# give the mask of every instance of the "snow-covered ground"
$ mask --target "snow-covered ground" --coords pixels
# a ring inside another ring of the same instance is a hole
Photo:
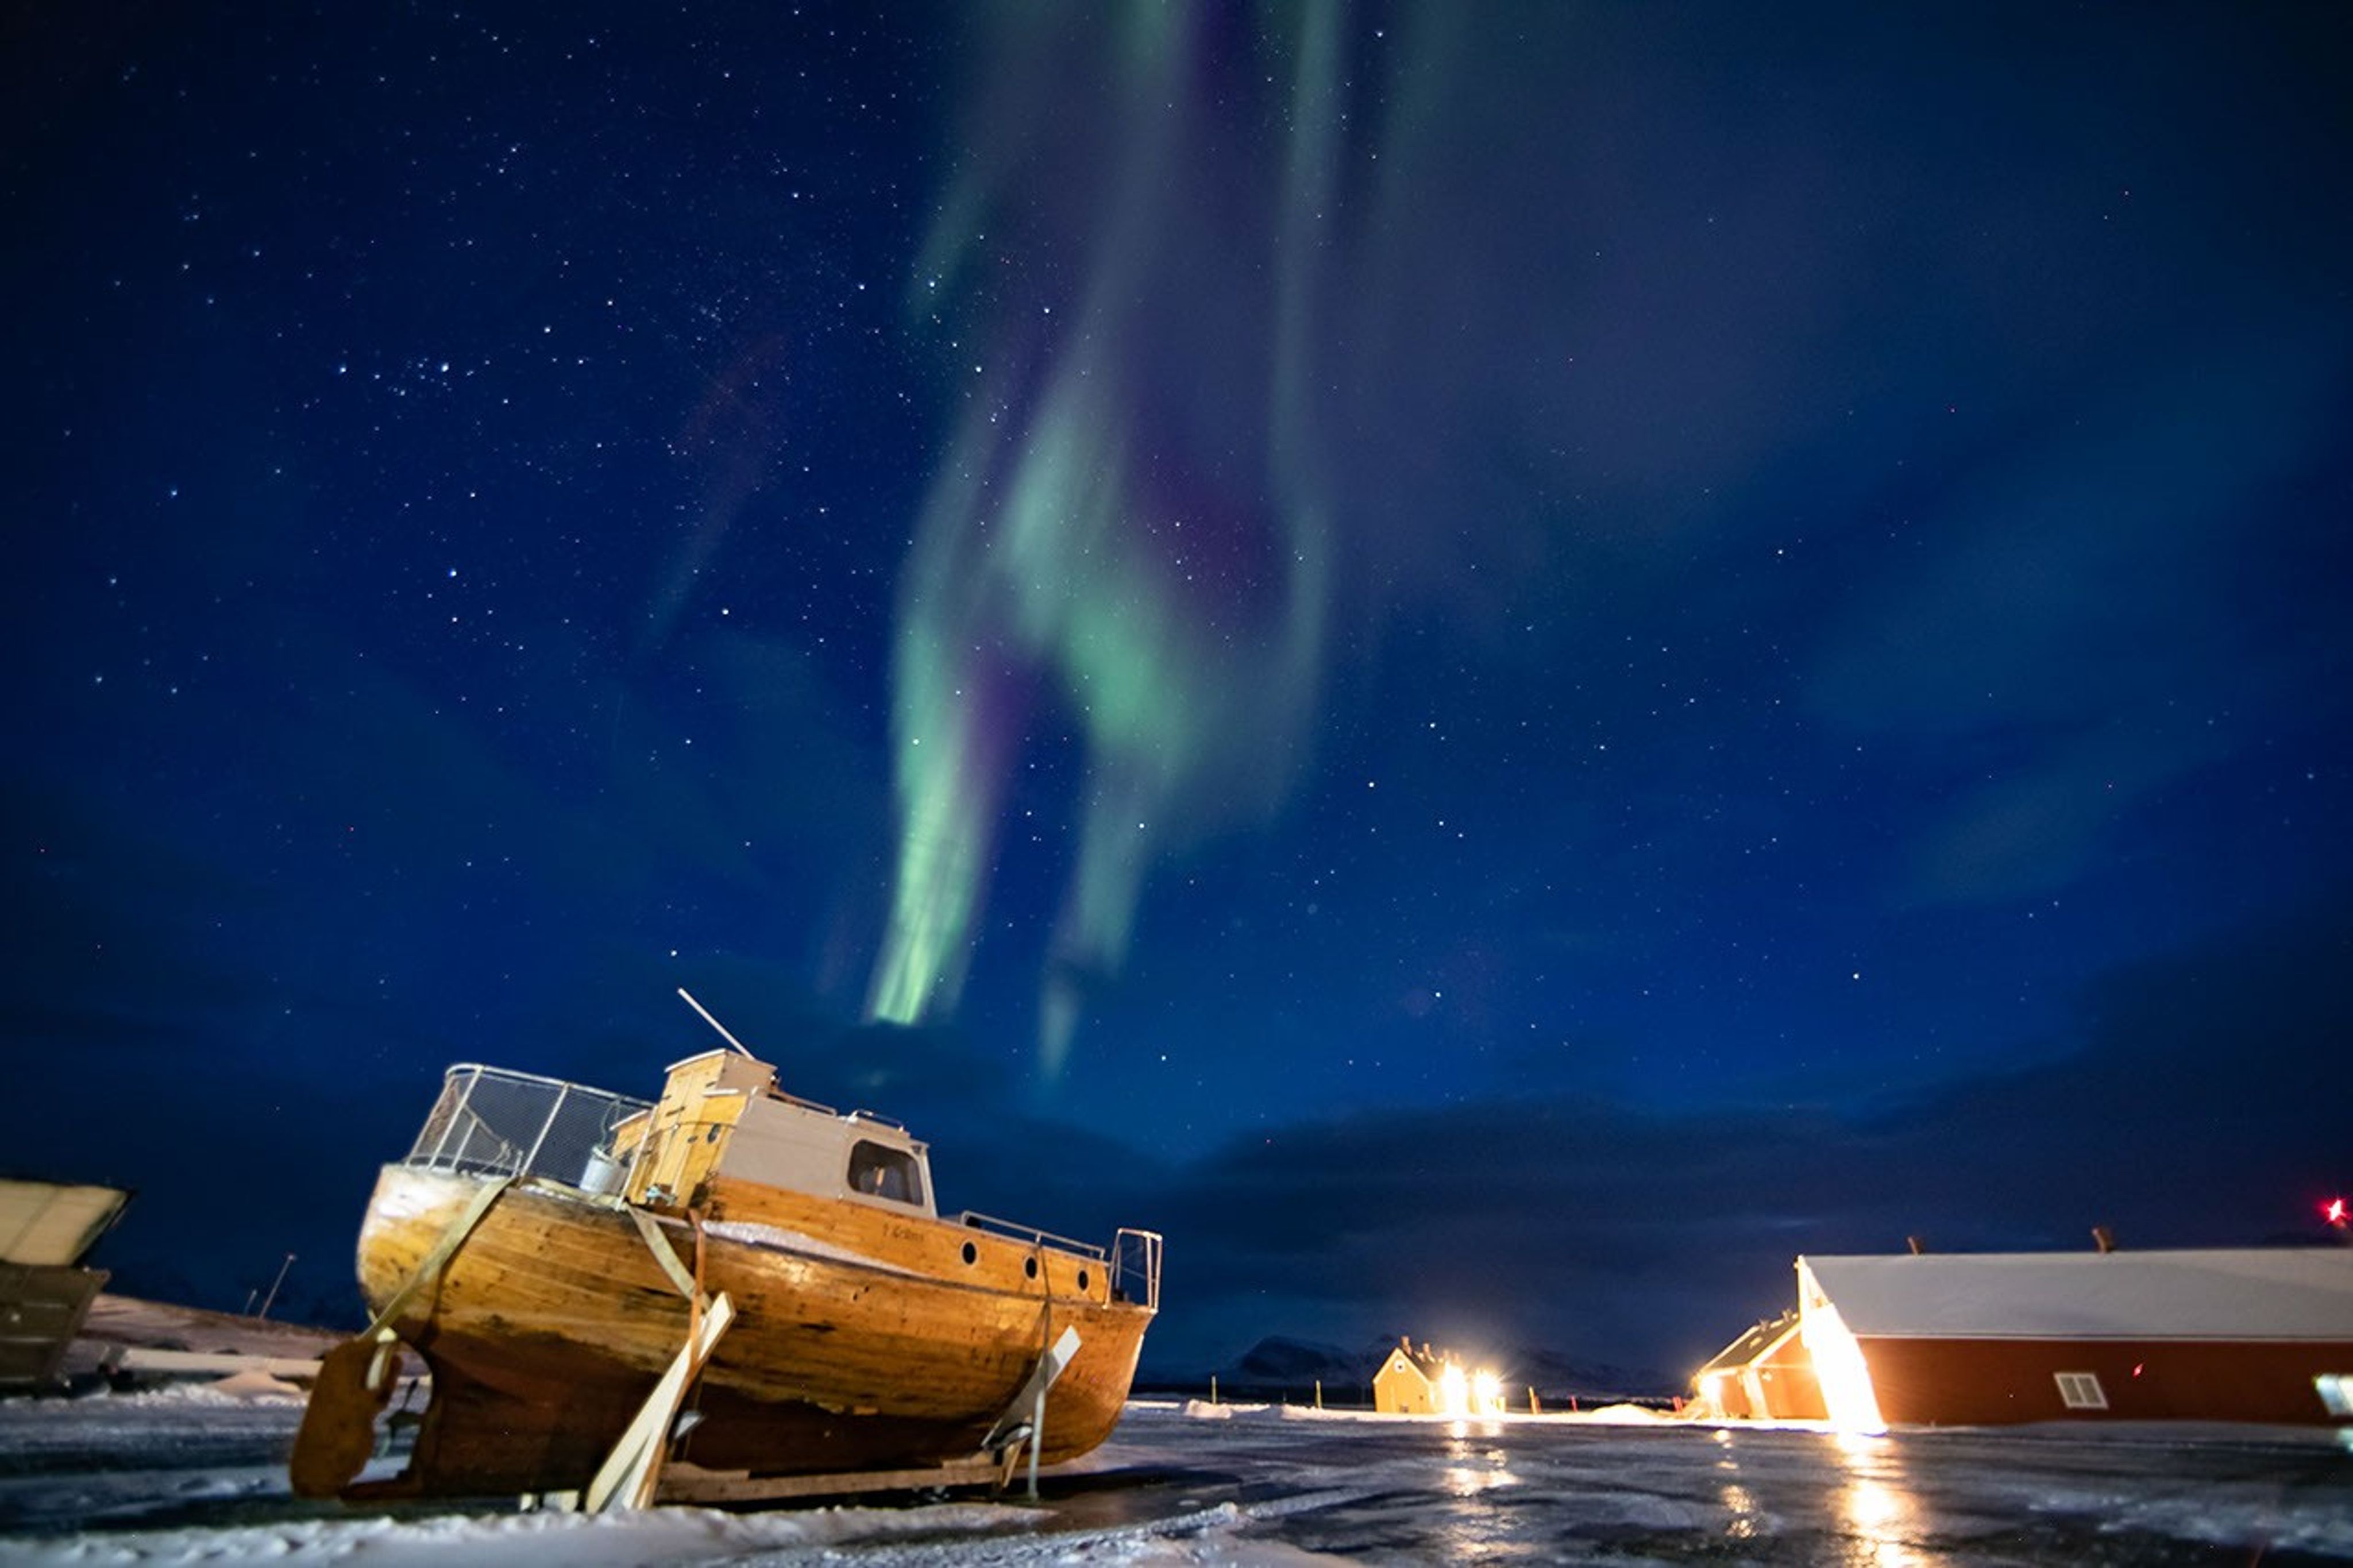
[[[2353,1457],[2327,1433],[2252,1428],[1950,1431],[1858,1438],[1804,1429],[1714,1429],[1630,1410],[1455,1423],[1260,1407],[1138,1403],[1103,1450],[1047,1480],[1040,1502],[960,1500],[732,1513],[688,1508],[599,1520],[489,1506],[353,1510],[291,1499],[280,1467],[300,1415],[299,1402],[259,1384],[243,1395],[204,1389],[0,1404],[0,1563],[48,1565],[213,1563],[257,1559],[388,1568],[461,1563],[489,1568],[616,1568],[659,1563],[1287,1564],[1313,1561],[2005,1564],[2030,1563],[2279,1564],[2353,1558]]]

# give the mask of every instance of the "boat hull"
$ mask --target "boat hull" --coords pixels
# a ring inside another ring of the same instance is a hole
[[[686,1405],[701,1415],[673,1454],[705,1468],[781,1476],[916,1467],[972,1457],[1027,1384],[1046,1344],[1075,1327],[1080,1347],[1047,1398],[1040,1460],[1052,1464],[1089,1451],[1107,1436],[1124,1405],[1151,1310],[1112,1299],[1103,1280],[1071,1269],[1072,1255],[1028,1247],[1045,1266],[1006,1273],[954,1222],[886,1215],[838,1204],[705,1227],[698,1217],[653,1216],[683,1270],[698,1271],[705,1296],[726,1292],[735,1310]],[[430,1283],[397,1310],[388,1325],[431,1366],[434,1390],[403,1489],[434,1496],[571,1490],[586,1485],[690,1335],[691,1305],[623,1205],[534,1180],[501,1192]],[[361,1236],[358,1271],[372,1312],[391,1302],[490,1178],[396,1164],[384,1169]],[[976,1260],[965,1279],[939,1268],[943,1249]],[[997,1254],[1014,1244],[972,1233]]]

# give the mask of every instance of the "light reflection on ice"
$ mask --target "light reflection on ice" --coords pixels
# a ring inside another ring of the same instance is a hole
[[[1841,1497],[1846,1517],[1860,1538],[1874,1549],[1869,1561],[1896,1568],[1926,1561],[1914,1552],[1906,1538],[1912,1514],[1905,1496],[1882,1483],[1860,1478],[1851,1483]]]
[[[1719,1499],[1729,1517],[1725,1534],[1735,1540],[1755,1540],[1766,1533],[1764,1516],[1752,1494],[1738,1483],[1727,1483],[1720,1489]]]
[[[1840,1433],[1831,1437],[1831,1446],[1847,1471],[1846,1484],[1839,1495],[1839,1505],[1854,1536],[1870,1548],[1870,1554],[1862,1560],[1893,1568],[1906,1568],[1928,1561],[1914,1550],[1920,1532],[1916,1508],[1909,1495],[1889,1478],[1890,1471],[1900,1468],[1892,1442],[1884,1437]]]

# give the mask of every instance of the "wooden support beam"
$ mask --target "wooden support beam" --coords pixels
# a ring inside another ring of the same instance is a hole
[[[658,1264],[684,1298],[691,1303],[699,1300],[698,1273],[688,1270],[654,1217],[640,1208],[630,1206],[627,1211]],[[701,1235],[699,1226],[696,1231],[698,1263],[701,1250]]]
[[[1037,1495],[1038,1470],[1047,1393],[1077,1352],[1081,1339],[1074,1325],[1065,1325],[1061,1334],[1042,1353],[1023,1387],[996,1424],[982,1446],[988,1451],[1017,1455],[1026,1444],[1029,1460],[1029,1492],[1033,1500]],[[1006,1479],[1010,1479],[1009,1462]]]
[[[681,1461],[665,1468],[658,1490],[659,1501],[665,1503],[711,1505],[818,1497],[847,1496],[882,1491],[911,1491],[982,1487],[999,1488],[1009,1479],[1007,1461],[983,1457],[914,1468],[795,1476],[754,1477],[746,1472],[710,1470]]]
[[[732,1301],[723,1290],[713,1298],[691,1334],[600,1468],[582,1499],[582,1511],[598,1513],[616,1509],[641,1509],[651,1506],[659,1483],[674,1423],[683,1397],[735,1314]]]
[[[195,1375],[227,1375],[245,1372],[260,1372],[278,1378],[310,1382],[318,1375],[322,1365],[320,1358],[296,1358],[228,1352],[195,1352],[125,1345],[108,1352],[101,1363],[108,1372]]]

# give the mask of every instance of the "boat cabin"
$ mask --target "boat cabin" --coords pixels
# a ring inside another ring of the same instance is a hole
[[[844,1113],[777,1089],[773,1067],[733,1049],[716,1049],[671,1064],[659,1100],[616,1127],[613,1158],[630,1163],[625,1194],[630,1202],[658,1209],[698,1206],[709,1181],[715,1175],[827,1197],[847,1198],[935,1217],[926,1146],[893,1120],[863,1110]]]

